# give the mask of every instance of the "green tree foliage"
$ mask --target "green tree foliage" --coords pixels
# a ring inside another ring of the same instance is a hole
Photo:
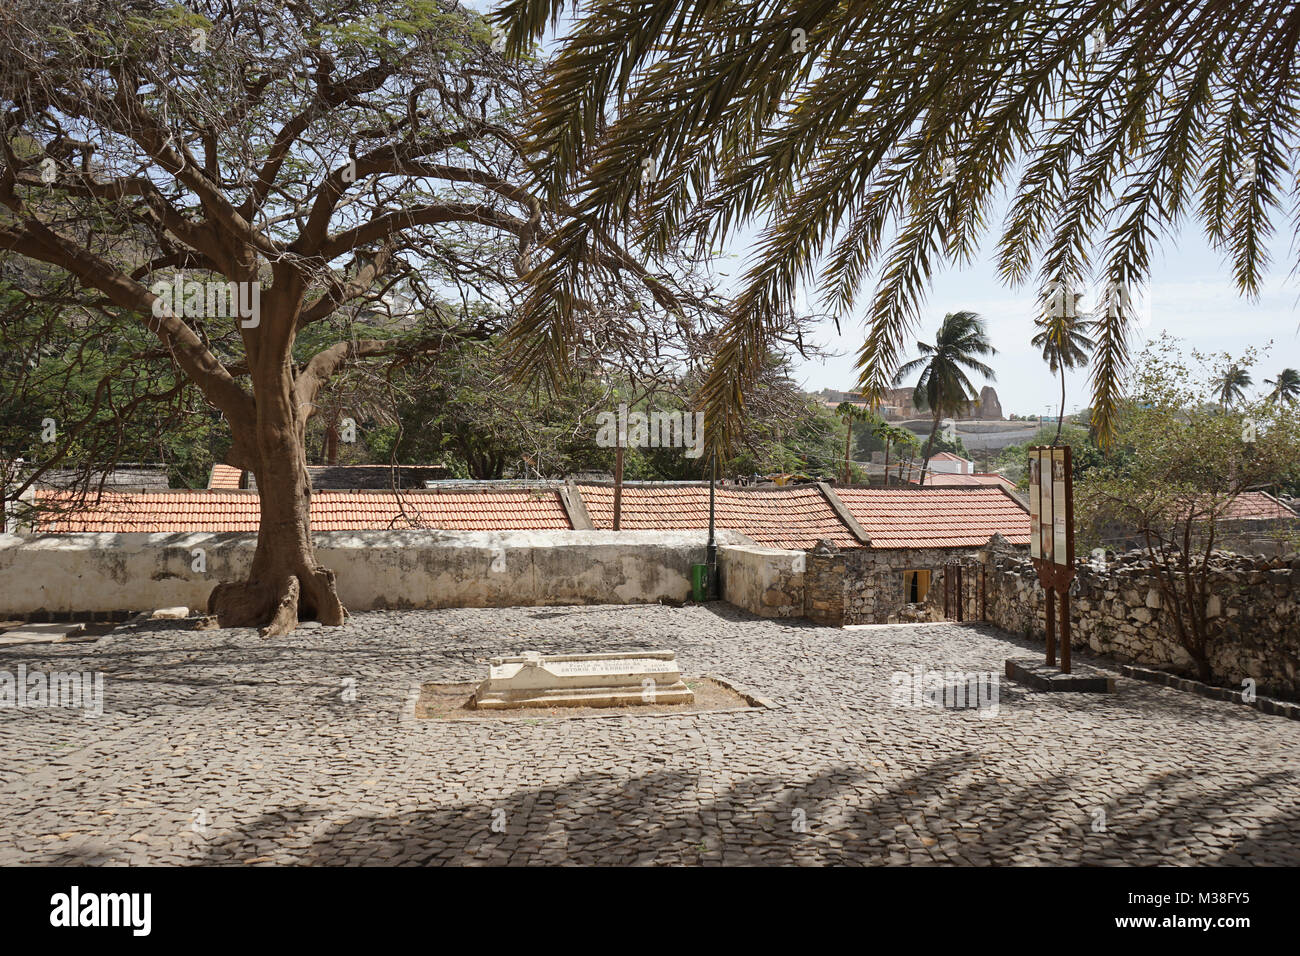
[[[1267,397],[1267,401],[1288,404],[1294,404],[1300,400],[1300,372],[1293,368],[1283,368],[1275,380],[1266,379],[1264,383],[1273,386]]]
[[[993,463],[994,470],[1004,474],[1022,488],[1028,487],[1027,454],[1029,447],[1056,444],[1068,444],[1072,449],[1073,474],[1076,481],[1090,469],[1107,462],[1121,461],[1127,453],[1123,448],[1113,447],[1105,452],[1099,448],[1090,429],[1082,426],[1066,424],[1062,429],[1044,425],[1028,442],[1010,446],[1002,450]]]
[[[437,366],[409,373],[395,383],[391,404],[395,420],[374,430],[368,442],[375,457],[400,463],[439,463],[447,465],[454,477],[482,479],[519,478],[552,478],[604,466],[606,454],[596,447],[594,417],[586,413],[602,402],[603,389],[592,379],[573,379],[563,391],[549,394],[536,387],[511,382],[504,372],[496,341],[457,343]]]
[[[1225,375],[1248,371],[1256,360],[1252,351],[1239,358],[1193,352],[1186,359],[1176,341],[1165,335],[1141,355],[1119,423],[1116,445],[1127,452],[1122,459],[1093,468],[1075,486],[1079,550],[1109,543],[1118,536],[1137,536],[1156,573],[1165,608],[1169,608],[1179,641],[1194,660],[1203,680],[1210,676],[1210,650],[1222,624],[1208,615],[1209,567],[1228,508],[1245,490],[1294,482],[1300,469],[1300,421],[1291,409],[1262,399],[1239,398],[1230,409],[1217,402]]]
[[[1072,309],[1058,309],[1040,318],[1036,323],[1040,331],[1031,339],[1031,344],[1040,350],[1045,361],[1053,373],[1059,373],[1061,381],[1061,400],[1057,431],[1052,443],[1058,442],[1065,417],[1066,387],[1066,370],[1085,366],[1096,343],[1086,334],[1093,323],[1083,319]]]
[[[150,358],[157,342],[143,330],[121,329],[116,310],[73,293],[66,280],[27,276],[0,284],[0,465],[3,496],[15,513],[26,508],[17,504],[34,484],[53,484],[73,494],[61,506],[70,508],[98,492],[107,473],[120,463],[162,464],[173,486],[204,487],[213,461],[220,459],[229,443],[226,431],[195,386]]]
[[[1239,403],[1245,398],[1246,391],[1253,383],[1251,375],[1247,369],[1235,364],[1223,370],[1215,379],[1213,383],[1215,388],[1214,397],[1222,405],[1226,407]]]
[[[1290,0],[1227,0],[1219,3],[1172,4],[1164,0],[1045,0],[1033,3],[973,3],[968,0],[818,0],[797,4],[673,2],[629,7],[625,0],[509,0],[495,17],[508,29],[507,49],[522,49],[564,20],[562,47],[532,117],[532,136],[551,195],[577,195],[587,219],[575,223],[547,271],[559,276],[582,258],[599,230],[630,226],[649,250],[687,233],[709,242],[744,229],[762,229],[707,389],[712,420],[723,408],[738,416],[749,379],[807,279],[815,279],[834,311],[849,316],[864,298],[868,332],[858,356],[862,390],[882,391],[894,375],[934,274],[950,264],[967,264],[988,239],[991,215],[1010,193],[1010,207],[996,236],[998,275],[1011,285],[1091,278],[1107,288],[1092,368],[1093,408],[1102,442],[1112,438],[1141,284],[1163,237],[1190,220],[1228,257],[1242,293],[1257,294],[1269,260],[1267,239],[1280,221],[1290,222],[1297,186],[1291,157],[1300,141],[1295,116],[1297,30]],[[562,308],[539,296],[535,328],[563,328]]]

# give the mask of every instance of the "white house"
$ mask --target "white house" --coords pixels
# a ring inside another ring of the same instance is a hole
[[[931,472],[946,474],[969,475],[974,474],[973,462],[952,453],[944,451],[934,455],[930,460],[929,468]]]

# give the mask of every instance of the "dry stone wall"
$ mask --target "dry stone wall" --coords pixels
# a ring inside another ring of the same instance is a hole
[[[1209,581],[1209,661],[1215,682],[1239,687],[1245,678],[1253,679],[1260,694],[1300,695],[1300,554],[1272,557],[1218,553],[1212,560]],[[1073,644],[1119,659],[1195,678],[1196,668],[1190,654],[1180,645],[1171,611],[1163,600],[1156,573],[1141,552],[1131,552],[1103,565],[1081,562],[1071,591]],[[1020,555],[990,549],[971,562],[973,576],[979,564],[985,565],[986,621],[1003,629],[1041,642],[1045,636],[1046,598],[1031,562]],[[942,618],[942,579],[933,583],[924,614],[910,613],[935,619]]]

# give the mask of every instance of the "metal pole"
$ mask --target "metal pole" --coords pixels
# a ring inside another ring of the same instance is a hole
[[[706,562],[709,568],[709,583],[710,597],[715,593],[715,588],[717,561],[717,552],[715,536],[715,505],[717,470],[716,454],[710,454],[709,515],[708,538],[706,552]]]
[[[1071,673],[1071,617],[1068,594],[1068,589],[1062,588],[1061,593],[1061,671],[1066,674]]]
[[[615,477],[614,500],[613,530],[617,531],[621,530],[621,506],[624,460],[624,448],[620,435],[620,440],[616,450]]]

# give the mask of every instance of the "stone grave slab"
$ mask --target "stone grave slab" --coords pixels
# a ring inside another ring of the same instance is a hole
[[[15,627],[5,629],[0,635],[0,646],[15,644],[38,643],[55,643],[78,642],[82,640],[97,640],[96,636],[82,637],[85,627],[85,623],[22,623]]]
[[[530,652],[518,656],[490,658],[488,678],[479,685],[473,696],[473,707],[480,709],[501,709],[527,707],[589,707],[692,703],[695,695],[684,683],[673,651],[656,650],[590,654],[552,655]]]

